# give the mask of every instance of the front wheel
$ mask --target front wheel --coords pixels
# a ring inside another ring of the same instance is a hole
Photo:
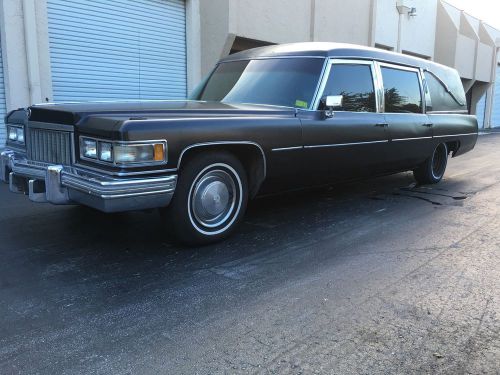
[[[246,172],[240,161],[230,153],[224,152],[213,152],[192,157],[180,172],[178,182],[174,196],[170,205],[164,212],[168,223],[174,230],[175,234],[181,242],[190,245],[202,245],[217,241],[227,237],[232,232],[243,216],[246,209],[248,198],[248,186]]]
[[[414,176],[416,180],[419,184],[434,184],[439,182],[443,178],[447,165],[448,153],[448,149],[446,143],[439,143],[435,149],[432,156],[416,169],[413,172]]]

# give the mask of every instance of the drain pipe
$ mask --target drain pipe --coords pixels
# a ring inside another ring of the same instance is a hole
[[[35,0],[22,0],[23,10],[24,31],[25,41],[25,48],[27,60],[29,90],[30,104],[34,104],[42,102],[41,86],[40,79],[39,60],[38,43],[36,23],[36,19]]]

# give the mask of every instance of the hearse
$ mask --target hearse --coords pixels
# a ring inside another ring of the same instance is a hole
[[[11,112],[6,116],[7,148],[1,153],[0,178],[9,183],[11,192],[27,194],[32,201],[59,204],[81,204],[106,212],[159,208],[167,226],[186,244],[205,244],[227,237],[243,218],[248,200],[262,194],[412,170],[418,184],[435,184],[443,178],[449,155],[455,157],[472,150],[477,140],[478,128],[476,118],[468,114],[466,99],[459,75],[455,70],[430,61],[377,49],[334,43],[301,43],[257,48],[224,57],[187,100],[175,101],[99,102],[43,104]]]

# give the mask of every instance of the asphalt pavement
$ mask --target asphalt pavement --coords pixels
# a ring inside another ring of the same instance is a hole
[[[0,374],[215,374],[219,373],[354,374],[399,374],[422,373],[459,374],[500,374],[500,133],[481,136],[474,151],[450,160],[444,180],[435,186],[416,187],[410,172],[372,180],[264,198],[251,203],[243,225],[233,237],[222,243],[202,248],[178,248],[154,211],[106,215],[87,208],[30,203],[26,197],[9,193],[7,185],[0,185]]]

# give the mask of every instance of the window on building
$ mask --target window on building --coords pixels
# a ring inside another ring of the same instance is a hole
[[[422,113],[422,101],[418,72],[409,71],[386,67],[382,67],[381,70],[384,84],[385,104],[385,112],[392,113]]]
[[[323,93],[323,99],[319,109],[325,109],[325,100],[326,96],[343,95],[342,107],[337,109],[342,111],[363,112],[376,112],[375,93],[372,74],[370,65],[362,64],[334,64],[330,70],[330,74]]]

